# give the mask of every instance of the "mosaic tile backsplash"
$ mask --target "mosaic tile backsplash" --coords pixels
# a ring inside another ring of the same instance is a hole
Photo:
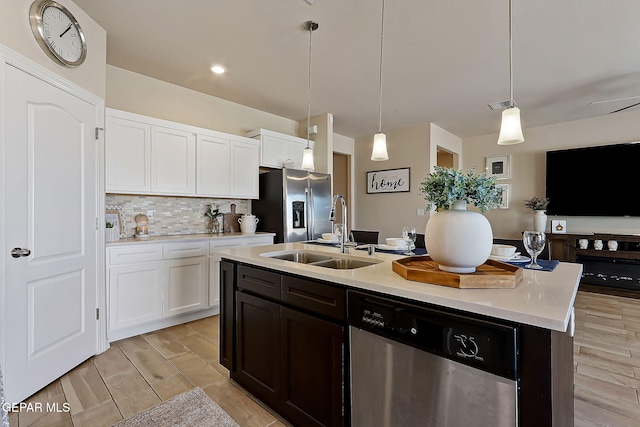
[[[250,212],[251,207],[249,200],[180,197],[106,194],[105,201],[107,205],[121,205],[124,213],[124,219],[126,223],[127,237],[134,236],[136,227],[135,216],[142,213],[146,215],[148,211],[153,211],[153,218],[149,218],[148,231],[150,236],[169,235],[196,234],[206,233],[208,220],[204,213],[207,205],[212,205],[219,208],[221,213],[231,213],[231,204],[236,204],[236,212],[242,214]]]

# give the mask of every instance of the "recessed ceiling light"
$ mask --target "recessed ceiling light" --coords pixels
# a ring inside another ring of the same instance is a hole
[[[215,65],[211,67],[211,71],[216,74],[222,74],[226,71],[224,67],[220,65]]]

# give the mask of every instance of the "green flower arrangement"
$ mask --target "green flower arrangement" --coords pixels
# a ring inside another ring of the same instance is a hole
[[[546,198],[540,198],[536,196],[535,196],[530,199],[524,201],[524,207],[535,211],[536,210],[546,210],[549,203],[549,199],[545,197]]]
[[[451,209],[456,201],[460,200],[477,207],[483,213],[500,205],[502,201],[502,190],[496,186],[495,177],[489,177],[474,173],[475,166],[466,174],[460,170],[436,166],[434,172],[430,173],[421,183],[420,193],[429,203],[428,208],[435,206],[437,210],[446,210]]]
[[[218,207],[214,209],[212,205],[207,205],[206,207],[205,214],[208,218],[213,219],[223,215],[219,210]]]

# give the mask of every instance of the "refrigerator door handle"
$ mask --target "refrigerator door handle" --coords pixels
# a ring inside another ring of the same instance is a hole
[[[313,193],[311,187],[306,187],[305,190],[307,201],[307,208],[305,213],[307,222],[307,240],[313,240],[315,226],[314,225],[314,216]]]

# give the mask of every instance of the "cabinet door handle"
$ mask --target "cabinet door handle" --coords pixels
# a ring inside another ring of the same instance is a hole
[[[25,249],[16,247],[17,248],[12,249],[11,252],[11,256],[15,258],[26,257],[30,255],[31,253],[30,249]]]

